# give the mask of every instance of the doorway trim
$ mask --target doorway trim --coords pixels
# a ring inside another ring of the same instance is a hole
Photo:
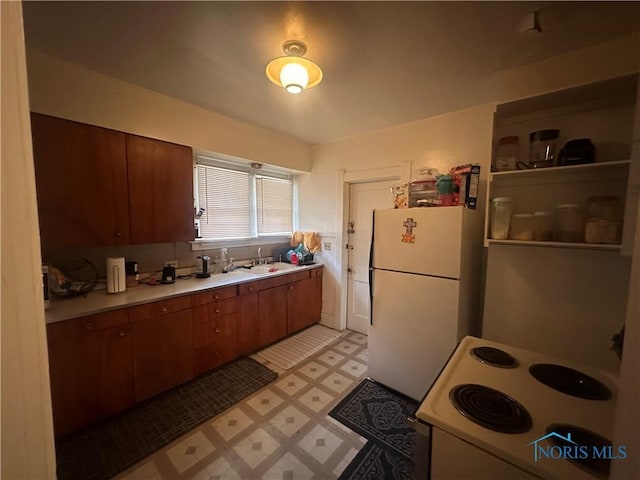
[[[347,225],[349,220],[350,190],[350,184],[396,180],[400,183],[410,182],[411,162],[404,162],[395,166],[373,169],[348,171],[344,169],[339,170],[338,180],[339,184],[337,189],[338,195],[336,218],[340,220],[336,226],[336,237],[341,242],[337,257],[339,267],[340,281],[339,295],[337,308],[339,329],[343,331],[346,327],[347,311],[347,284],[348,280],[346,246],[348,240],[347,231]]]

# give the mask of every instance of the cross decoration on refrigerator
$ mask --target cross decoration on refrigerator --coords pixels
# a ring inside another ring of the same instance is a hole
[[[459,342],[465,335],[479,332],[481,286],[480,282],[482,247],[482,213],[456,205],[451,207],[373,210],[373,230],[370,254],[370,278],[371,324],[369,330],[369,358],[368,375],[374,380],[416,400],[421,399],[432,384]]]

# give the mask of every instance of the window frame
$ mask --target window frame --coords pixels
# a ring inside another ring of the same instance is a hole
[[[249,192],[251,232],[252,236],[239,238],[197,238],[191,242],[192,250],[204,250],[221,246],[247,246],[284,243],[290,241],[291,233],[283,234],[258,234],[257,223],[256,177],[272,178],[280,180],[287,180],[291,182],[292,220],[292,232],[296,231],[298,222],[298,196],[296,175],[289,170],[268,165],[264,165],[259,169],[252,168],[249,161],[244,161],[236,159],[228,160],[224,156],[198,153],[194,155],[193,174],[194,209],[198,208],[199,203],[198,172],[197,166],[201,165],[249,173],[250,185]]]

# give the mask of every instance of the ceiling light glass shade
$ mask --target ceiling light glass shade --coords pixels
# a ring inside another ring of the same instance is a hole
[[[284,56],[273,59],[266,67],[266,75],[272,82],[279,86],[283,87],[290,93],[299,93],[306,88],[310,88],[320,83],[323,76],[321,69],[313,62],[301,56]]]
[[[308,85],[309,77],[307,70],[301,65],[297,63],[287,63],[282,69],[280,73],[280,82],[289,93],[298,94]]]

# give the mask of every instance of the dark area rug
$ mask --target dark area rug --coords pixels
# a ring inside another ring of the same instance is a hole
[[[414,454],[417,434],[407,420],[417,409],[417,402],[372,381],[366,378],[358,385],[328,414],[367,439],[367,443],[350,463],[340,476],[340,480],[357,480],[372,479],[397,480],[414,478]]]
[[[276,373],[250,358],[241,358],[149,400],[121,414],[60,440],[56,443],[57,475],[58,480],[99,480],[111,478],[211,418],[278,378]]]

